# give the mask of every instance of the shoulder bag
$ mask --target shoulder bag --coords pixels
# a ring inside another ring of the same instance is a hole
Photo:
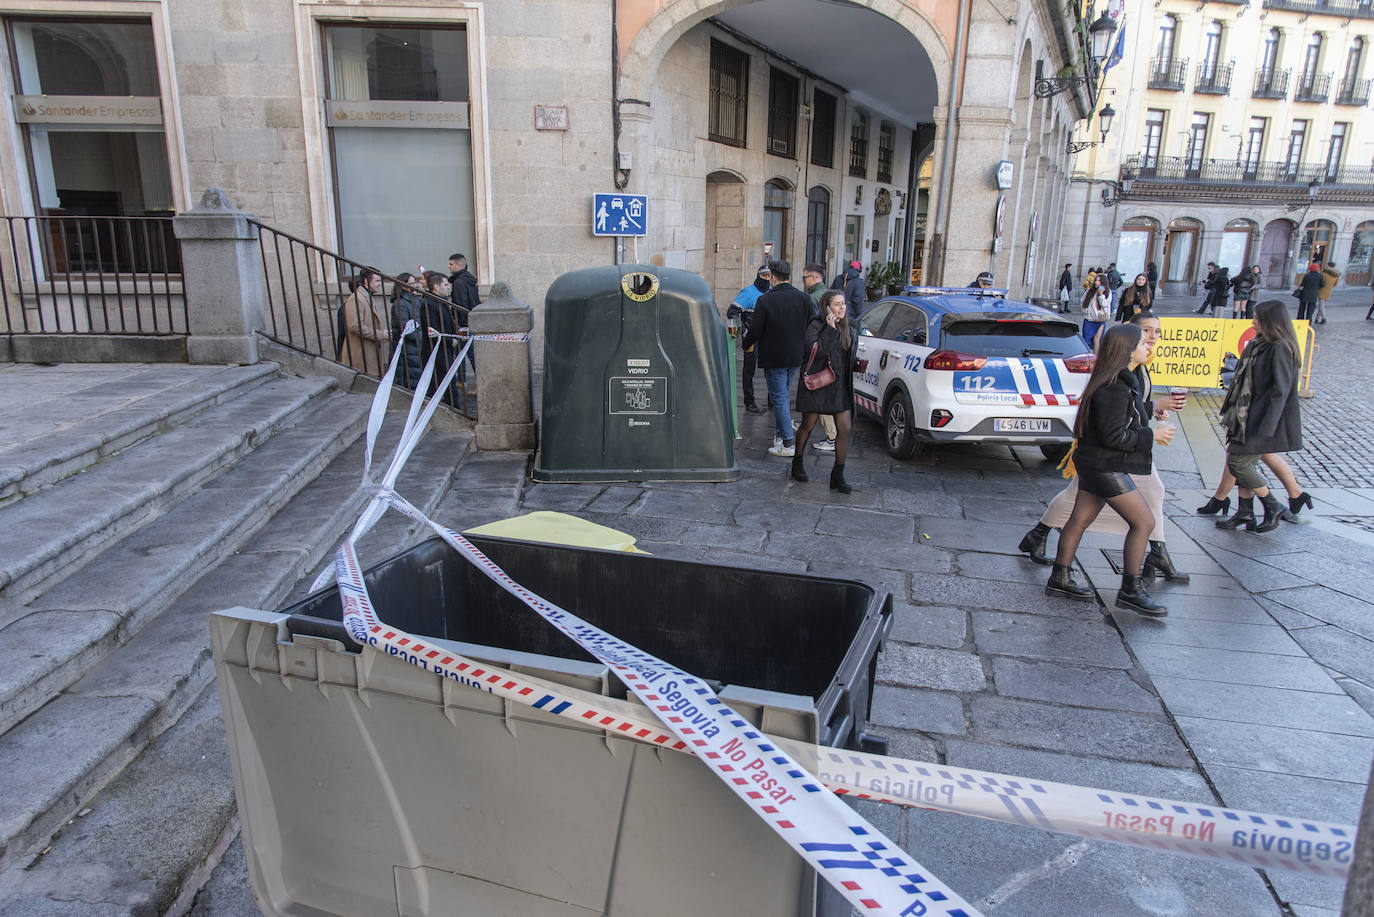
[[[825,367],[818,371],[803,374],[803,382],[807,389],[814,390],[826,387],[836,381],[836,376],[827,359]],[[818,341],[812,345],[806,365],[809,369],[814,362],[818,349]]]

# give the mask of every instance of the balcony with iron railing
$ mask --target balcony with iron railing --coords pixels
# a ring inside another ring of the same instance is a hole
[[[1374,166],[1353,166],[1332,170],[1321,164],[1294,164],[1282,161],[1266,162],[1250,162],[1210,159],[1201,161],[1184,157],[1150,157],[1137,154],[1127,157],[1121,168],[1121,179],[1134,179],[1136,194],[1143,185],[1156,184],[1183,185],[1229,185],[1273,188],[1277,190],[1304,188],[1315,179],[1324,187],[1341,187],[1351,189],[1374,189]]]
[[[1346,79],[1339,84],[1334,102],[1336,105],[1362,107],[1369,103],[1371,84],[1374,84],[1374,79]]]
[[[1347,19],[1351,18],[1374,19],[1374,4],[1369,0],[1264,0],[1263,5],[1265,9],[1283,10],[1309,14],[1327,15]]]
[[[1156,58],[1151,61],[1151,65],[1148,83],[1148,88],[1169,91],[1181,92],[1185,88],[1189,60],[1185,59],[1166,59]]]
[[[1324,103],[1329,99],[1332,73],[1322,73],[1304,74],[1295,89],[1294,100],[1300,102],[1307,102]]]
[[[1252,95],[1255,99],[1282,99],[1286,98],[1291,69],[1261,69],[1256,72]]]
[[[1196,78],[1195,89],[1196,93],[1223,95],[1229,94],[1234,67],[1234,61],[1229,61],[1223,64],[1214,63],[1209,67],[1206,61],[1200,68]]]

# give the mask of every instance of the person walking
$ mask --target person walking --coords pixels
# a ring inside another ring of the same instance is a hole
[[[340,354],[343,362],[358,372],[371,375],[380,375],[385,371],[390,353],[389,322],[382,295],[383,283],[381,273],[372,268],[364,268],[360,273],[348,298],[341,309],[342,324],[345,334]]]
[[[402,342],[403,357],[395,384],[413,390],[421,374],[423,363],[421,355],[421,340],[424,335],[424,328],[421,320],[420,287],[413,274],[404,272],[395,276],[390,311],[390,328],[391,340]],[[402,336],[407,321],[414,321],[420,329],[409,336]]]
[[[1175,427],[1150,428],[1151,409],[1146,406],[1137,370],[1149,357],[1149,347],[1140,326],[1124,323],[1106,330],[1092,374],[1086,386],[1074,422],[1075,443],[1069,459],[1079,487],[1070,516],[1061,533],[1051,576],[1045,588],[1046,594],[1092,601],[1094,591],[1077,583],[1072,576],[1072,563],[1083,533],[1108,504],[1129,526],[1123,545],[1123,575],[1115,606],[1157,618],[1167,614],[1167,607],[1152,600],[1141,576],[1154,521],[1153,513],[1130,474],[1148,475],[1153,470],[1152,445],[1170,443]]]
[[[1298,284],[1299,304],[1297,320],[1310,320],[1314,315],[1323,279],[1319,264],[1313,260],[1308,266],[1307,272],[1299,278]]]
[[[862,315],[866,302],[866,290],[861,274],[862,266],[859,261],[851,261],[845,273],[842,288],[846,301],[848,315],[855,321]]]
[[[1231,281],[1233,296],[1231,311],[1231,318],[1236,319],[1248,316],[1248,303],[1253,290],[1256,277],[1254,271],[1242,268]]]
[[[766,264],[759,268],[753,282],[744,288],[735,296],[727,310],[727,317],[739,318],[741,335],[748,335],[754,317],[756,304],[759,297],[771,288],[771,272]],[[756,402],[754,379],[757,367],[757,355],[755,346],[743,347],[742,364],[742,391],[744,406],[747,412],[758,414],[765,412]]]
[[[1123,291],[1119,298],[1115,317],[1117,321],[1130,321],[1133,316],[1150,310],[1152,303],[1152,298],[1145,273],[1137,274],[1132,284]]]
[[[775,260],[768,264],[771,275],[771,289],[758,298],[753,321],[743,340],[743,347],[758,346],[758,365],[763,369],[769,397],[774,412],[775,434],[773,445],[768,451],[771,455],[790,458],[795,456],[795,442],[790,410],[791,392],[795,387],[804,356],[805,335],[812,304],[808,295],[790,284],[791,266],[786,260]]]
[[[457,318],[459,324],[467,325],[467,313],[481,303],[476,276],[469,270],[466,256],[460,253],[453,253],[449,259],[450,274],[448,280],[452,288],[451,301],[463,311]]]
[[[1288,497],[1288,512],[1284,517],[1286,521],[1295,522],[1303,507],[1313,508],[1312,498],[1297,481],[1295,473],[1282,456],[1274,453],[1261,454],[1261,460],[1279,480],[1284,487]],[[1198,515],[1228,514],[1231,504],[1230,492],[1236,487],[1236,478],[1224,467],[1220,482],[1214,493],[1203,506],[1197,508]]]
[[[1106,275],[1094,275],[1094,285],[1085,294],[1082,301],[1083,316],[1082,337],[1092,351],[1097,351],[1102,332],[1111,316],[1110,301]]]
[[[1121,289],[1124,284],[1124,278],[1117,269],[1115,262],[1111,262],[1108,267],[1107,273],[1108,281],[1108,287],[1113,309],[1117,308]]]
[[[808,263],[803,269],[802,278],[807,294],[811,297],[814,306],[811,316],[812,320],[821,315],[821,298],[827,291],[823,278],[824,268],[818,263]],[[831,414],[821,413],[820,422],[826,437],[817,441],[813,447],[816,451],[833,453],[836,447],[837,427]]]
[[[1255,306],[1253,323],[1256,335],[1243,350],[1234,378],[1223,399],[1219,413],[1227,438],[1227,467],[1239,486],[1236,515],[1216,523],[1219,528],[1266,532],[1275,530],[1288,512],[1271,493],[1257,466],[1264,454],[1294,451],[1302,448],[1300,404],[1297,392],[1301,350],[1285,305],[1277,300],[1266,300]],[[1257,523],[1254,511],[1254,499],[1257,495],[1264,508],[1264,520]]]
[[[852,422],[853,402],[853,377],[857,344],[857,330],[847,317],[847,304],[842,293],[830,289],[822,295],[819,315],[811,319],[805,332],[806,362],[803,366],[803,381],[808,375],[822,372],[828,367],[834,378],[814,388],[807,384],[800,385],[797,395],[797,406],[804,416],[796,435],[796,447],[791,473],[794,480],[805,483],[808,479],[804,467],[804,448],[819,417],[832,416],[837,432],[834,442],[835,458],[830,477],[830,489],[846,495],[853,491],[844,476]]]
[[[1152,261],[1147,264],[1146,276],[1148,285],[1150,290],[1151,301],[1153,302],[1156,297],[1156,290],[1159,277],[1159,273],[1156,263]]]
[[[1148,475],[1131,474],[1132,479],[1149,504],[1154,521],[1142,575],[1148,579],[1159,573],[1169,582],[1189,583],[1190,576],[1177,570],[1166,546],[1164,503],[1164,484],[1153,464]],[[1069,519],[1078,493],[1078,481],[1076,476],[1050,503],[1040,520],[1022,539],[1017,548],[1037,563],[1048,566],[1052,561],[1045,554],[1049,532],[1053,529],[1062,529]],[[1089,525],[1088,530],[1096,533],[1124,536],[1129,529],[1124,520],[1109,506]],[[1160,319],[1151,312],[1140,312],[1128,321],[1140,327],[1151,356],[1161,334]],[[1179,393],[1166,400],[1145,401],[1156,420],[1166,420],[1170,411],[1181,411],[1186,404],[1186,393]],[[1141,382],[1141,391],[1147,395],[1152,391],[1152,383],[1146,365],[1142,364],[1135,370]]]
[[[1341,274],[1333,265],[1327,264],[1321,270],[1323,280],[1322,285],[1318,292],[1315,314],[1313,320],[1315,324],[1326,324],[1325,309],[1338,283]]]
[[[448,277],[436,271],[427,271],[424,276],[425,295],[420,298],[420,311],[422,328],[421,345],[421,356],[426,363],[436,350],[434,374],[429,383],[429,394],[433,394],[451,366],[459,351],[460,345],[456,339],[458,327],[451,306],[452,287]],[[443,400],[452,406],[457,406],[461,399],[455,384],[466,380],[466,367],[460,367],[454,381],[443,395]],[[431,329],[447,337],[433,338],[428,334]]]
[[[1071,301],[1071,291],[1073,288],[1073,280],[1071,271],[1072,263],[1066,263],[1062,272],[1059,278],[1058,291],[1060,303],[1059,312],[1066,313],[1069,311],[1069,305]]]
[[[1203,308],[1204,314],[1209,309],[1212,318],[1223,318],[1229,297],[1230,279],[1228,269],[1213,262],[1208,262],[1209,274],[1204,284],[1205,288],[1209,290],[1209,295],[1204,299]]]

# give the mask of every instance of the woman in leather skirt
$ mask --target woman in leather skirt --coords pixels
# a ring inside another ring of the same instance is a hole
[[[1085,531],[1108,504],[1129,525],[1123,548],[1123,575],[1115,606],[1151,616],[1163,616],[1168,610],[1150,597],[1140,575],[1154,521],[1149,505],[1130,475],[1151,473],[1153,443],[1168,444],[1175,430],[1171,425],[1153,431],[1149,423],[1153,412],[1146,404],[1137,368],[1149,359],[1150,349],[1140,327],[1131,323],[1113,326],[1103,334],[1094,370],[1083,393],[1074,425],[1075,441],[1072,457],[1079,487],[1072,512],[1060,535],[1056,559],[1045,593],[1092,601],[1094,592],[1073,580],[1071,569],[1076,550]]]

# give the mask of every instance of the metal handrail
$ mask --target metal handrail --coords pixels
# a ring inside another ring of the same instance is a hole
[[[1369,102],[1371,87],[1374,81],[1370,79],[1355,79],[1351,78],[1342,80],[1338,87],[1334,103],[1338,105],[1353,106],[1364,106]]]
[[[1342,18],[1374,18],[1374,8],[1369,0],[1264,0],[1263,8],[1306,13],[1324,14]]]
[[[1242,161],[1209,159],[1201,163],[1200,167],[1192,166],[1185,157],[1153,157],[1148,160],[1139,153],[1126,158],[1121,168],[1121,177],[1147,183],[1154,182],[1205,184],[1233,184],[1287,186],[1304,189],[1313,180],[1319,181],[1323,187],[1337,186],[1355,188],[1374,188],[1374,166],[1348,166],[1329,172],[1323,164],[1292,165],[1282,161],[1247,163]]]
[[[1147,87],[1151,89],[1158,89],[1172,91],[1182,91],[1187,80],[1188,59],[1168,59],[1154,58],[1151,63]]]
[[[1329,96],[1329,91],[1332,78],[1332,73],[1324,73],[1304,74],[1295,89],[1294,100],[1301,102],[1326,102]]]
[[[1195,85],[1195,91],[1199,93],[1224,95],[1229,94],[1231,85],[1234,66],[1234,61],[1229,61],[1224,64],[1216,64],[1208,74],[1206,65],[1199,69]]]
[[[401,283],[397,278],[251,218],[247,221],[257,229],[265,286],[267,310],[265,336],[279,344],[321,359],[344,365],[374,379],[386,373],[402,321],[392,297]],[[414,361],[401,359],[395,383],[412,390],[418,382],[418,369],[437,345],[440,349],[430,395],[461,347],[450,338],[437,341],[429,336],[430,327],[449,334],[467,326],[466,309],[417,289],[415,294],[420,326]],[[362,273],[374,271],[382,277],[383,291],[377,295],[386,298],[386,320],[380,328],[371,309],[356,316],[361,337],[380,342],[380,359],[366,346],[353,353],[345,327],[344,310]],[[442,402],[471,417],[477,414],[475,364],[470,352],[451,387],[443,393]]]
[[[172,230],[172,216],[11,215],[0,217],[6,236],[0,240],[0,300],[3,304],[0,334],[33,334],[184,335],[188,333],[187,307],[181,281],[181,247]]]
[[[1288,85],[1291,74],[1291,68],[1265,70],[1257,70],[1252,91],[1252,98],[1273,99],[1281,99],[1286,98]]]

